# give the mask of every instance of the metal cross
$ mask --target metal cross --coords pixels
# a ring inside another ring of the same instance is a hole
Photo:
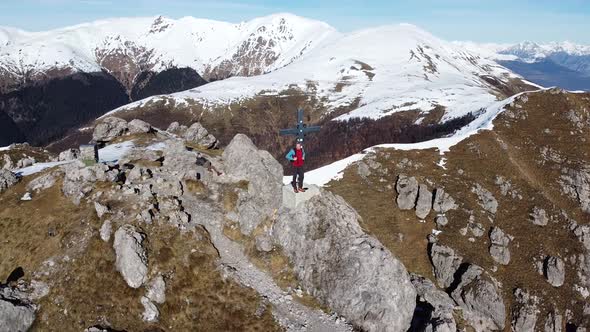
[[[320,130],[321,126],[307,126],[303,121],[303,114],[304,110],[300,108],[297,112],[297,124],[296,128],[282,129],[278,132],[281,136],[292,135],[297,137],[297,142],[303,142],[304,138],[307,133],[316,132]]]

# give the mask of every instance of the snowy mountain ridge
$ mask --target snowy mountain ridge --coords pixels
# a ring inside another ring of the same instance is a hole
[[[208,109],[246,100],[260,95],[275,96],[290,89],[299,90],[302,94],[313,95],[322,101],[330,111],[359,103],[352,112],[342,115],[338,119],[347,119],[357,117],[380,118],[400,111],[417,110],[427,112],[438,106],[448,109],[442,121],[459,117],[487,106],[498,99],[501,93],[494,84],[502,86],[510,84],[511,80],[521,78],[495,62],[473,54],[449,42],[444,41],[411,24],[398,24],[366,29],[341,35],[334,34],[319,46],[303,55],[289,65],[263,75],[248,77],[234,77],[168,96],[179,102],[190,100],[197,101]],[[162,97],[157,96],[121,107],[114,112],[139,106]]]
[[[285,66],[337,32],[325,23],[287,14],[277,14],[237,24],[187,17],[176,20],[163,17],[133,18],[122,18],[99,21],[43,32],[26,32],[11,28],[0,28],[0,79],[19,82],[55,75],[55,73],[90,72],[106,69],[129,88],[138,72],[147,70],[157,72],[173,67],[191,67],[207,79],[219,79],[239,75],[257,75]]]

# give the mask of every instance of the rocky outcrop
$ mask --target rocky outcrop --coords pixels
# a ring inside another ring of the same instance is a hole
[[[35,319],[35,314],[36,308],[26,297],[22,292],[7,286],[0,286],[0,331],[28,331],[31,327]]]
[[[433,197],[432,192],[430,192],[425,184],[419,184],[418,197],[416,203],[416,216],[421,219],[425,219],[431,211]]]
[[[533,224],[540,226],[545,226],[549,223],[549,219],[545,210],[541,208],[535,206],[530,214],[530,217]]]
[[[562,170],[562,175],[560,179],[562,190],[565,194],[578,201],[582,210],[587,213],[590,213],[590,166],[579,170],[567,169]]]
[[[147,290],[146,297],[150,300],[156,303],[161,304],[165,303],[166,297],[165,292],[166,288],[166,284],[162,275],[158,275],[148,284]]]
[[[505,326],[506,314],[506,309],[498,283],[480,267],[476,265],[470,265],[461,276],[455,290],[452,291],[451,296],[463,310],[463,317],[478,331],[502,330]]]
[[[479,184],[477,184],[472,188],[472,192],[476,194],[479,200],[480,206],[485,210],[493,214],[497,213],[498,203],[492,193]]]
[[[107,142],[112,140],[117,137],[121,136],[126,133],[128,129],[128,125],[126,121],[116,117],[110,116],[103,119],[95,126],[93,134],[93,140],[97,142]]]
[[[129,286],[133,288],[137,288],[141,286],[147,281],[148,263],[145,249],[143,243],[145,239],[145,235],[136,231],[134,226],[130,225],[124,225],[118,229],[115,233],[113,246],[116,253],[116,268],[121,274]]]
[[[18,183],[19,179],[15,174],[10,171],[4,169],[0,169],[0,193],[4,191],[10,187]]]
[[[512,312],[512,320],[511,327],[513,332],[528,331],[536,331],[537,317],[539,310],[538,305],[539,299],[535,296],[531,295],[527,292],[521,289],[516,289],[514,293],[515,298],[514,305]]]
[[[543,267],[543,272],[546,279],[551,285],[555,287],[559,287],[563,285],[565,280],[565,266],[564,262],[560,257],[550,256],[545,259]]]
[[[325,305],[342,315],[363,330],[372,331],[406,331],[410,325],[415,305],[415,292],[405,268],[395,257],[374,238],[364,233],[359,224],[360,216],[340,197],[324,191],[294,209],[283,209],[272,229],[273,236],[293,264],[295,272],[303,288]]]
[[[236,207],[238,215],[238,221],[242,233],[249,234],[266,218],[272,215],[281,206],[282,196],[282,184],[283,170],[281,165],[267,151],[259,150],[246,135],[237,134],[224,151],[222,156],[224,163],[226,175],[235,179],[247,181],[248,186],[247,191],[241,190]]]
[[[511,257],[509,247],[511,241],[511,237],[503,232],[499,227],[493,227],[490,233],[490,240],[491,244],[489,248],[489,252],[492,258],[498,263],[504,265],[508,265],[510,261]]]
[[[436,188],[433,202],[432,207],[434,211],[438,214],[444,214],[449,211],[457,208],[455,201],[449,194],[445,192],[443,188]]]
[[[399,209],[404,210],[410,210],[415,207],[418,194],[418,181],[413,177],[409,177],[405,175],[401,174],[397,177],[396,190],[398,194],[396,199]]]
[[[543,332],[562,332],[563,328],[563,319],[561,315],[559,314],[554,310],[553,310],[548,313],[548,314],[545,320],[544,328]]]
[[[456,332],[457,328],[453,312],[455,305],[454,301],[450,298],[448,294],[440,290],[429,280],[423,277],[413,274],[411,276],[411,281],[417,292],[418,300],[425,303],[432,308],[430,314],[429,320],[424,328],[425,331],[442,332]]]
[[[142,317],[143,321],[150,323],[153,323],[158,321],[159,317],[159,311],[156,305],[150,301],[147,297],[143,296],[142,296],[140,301],[144,308],[144,312],[142,313]]]
[[[75,160],[78,158],[80,151],[77,149],[68,149],[63,151],[59,154],[58,159],[60,161],[64,161]]]
[[[85,197],[93,188],[96,182],[111,182],[116,181],[119,175],[119,170],[115,168],[112,168],[104,164],[97,164],[89,167],[85,167],[84,164],[78,161],[62,166],[62,170],[65,174],[62,189],[63,194],[70,198],[76,205],[80,203],[81,199]]]
[[[429,252],[431,261],[436,279],[439,286],[444,289],[448,288],[453,282],[455,274],[459,268],[463,260],[464,259],[451,248],[437,243],[432,243]]]
[[[216,148],[219,144],[217,139],[213,135],[209,133],[207,129],[202,126],[199,122],[194,123],[189,127],[181,125],[177,122],[172,122],[169,126],[167,130],[169,132],[177,135],[181,137],[185,140],[203,147],[203,148],[210,149]]]
[[[144,121],[137,119],[133,119],[127,124],[129,134],[137,134],[148,133],[152,131],[152,126],[148,123]]]

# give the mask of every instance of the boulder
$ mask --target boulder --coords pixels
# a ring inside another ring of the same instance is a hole
[[[58,159],[60,161],[65,161],[76,160],[78,157],[80,153],[81,152],[77,149],[68,149],[63,151],[59,154]]]
[[[432,192],[429,191],[427,186],[423,184],[419,184],[418,197],[416,203],[416,216],[421,219],[425,219],[431,211],[433,197]]]
[[[110,116],[103,119],[95,126],[93,134],[93,140],[97,142],[107,142],[112,140],[123,135],[128,130],[128,125],[126,121],[116,117]]]
[[[108,242],[110,239],[112,231],[112,225],[110,220],[106,220],[102,225],[99,231],[100,236],[101,238],[104,242]]]
[[[508,265],[511,258],[510,251],[508,247],[511,241],[511,237],[507,235],[498,227],[493,227],[490,233],[490,238],[491,244],[489,249],[490,254],[495,261],[500,264],[504,265]]]
[[[4,165],[3,163],[2,169],[9,170],[11,170],[15,168],[15,166],[12,160],[9,156],[8,154],[4,154],[3,157]]]
[[[152,279],[147,288],[147,292],[146,297],[150,300],[156,303],[161,304],[165,303],[166,297],[165,293],[166,285],[163,276],[159,274],[154,278]]]
[[[148,262],[146,252],[143,246],[145,235],[136,231],[134,226],[128,224],[120,227],[116,232],[113,246],[116,253],[116,268],[121,274],[129,286],[133,288],[137,288],[143,285],[147,280],[148,269],[147,264]]]
[[[142,313],[142,317],[143,321],[150,323],[157,322],[159,318],[159,311],[155,304],[150,301],[147,297],[143,296],[142,296],[140,301],[144,308],[144,312]]]
[[[498,205],[497,201],[491,192],[486,189],[479,184],[477,184],[472,188],[472,192],[478,196],[480,206],[485,210],[493,214],[497,212]]]
[[[148,133],[152,131],[152,126],[148,123],[144,121],[137,119],[133,119],[133,120],[129,122],[127,126],[129,134],[137,134]]]
[[[10,171],[4,169],[0,169],[0,193],[4,191],[10,187],[18,183],[19,179],[15,174]]]
[[[435,212],[439,214],[444,214],[449,211],[457,208],[455,201],[452,197],[441,188],[436,188],[433,202],[432,207]]]
[[[35,178],[27,184],[27,190],[34,191],[40,191],[51,188],[57,181],[58,175],[59,177],[59,172],[50,172]]]
[[[418,181],[413,177],[409,177],[403,174],[400,174],[397,179],[396,186],[396,190],[398,194],[396,201],[400,210],[410,210],[415,207],[418,194]]]
[[[242,190],[236,204],[236,211],[239,217],[238,221],[242,233],[249,234],[266,218],[270,217],[282,204],[282,191],[283,167],[266,151],[258,150],[249,138],[242,134],[237,134],[223,152],[222,158],[224,162],[226,175],[236,181],[243,180],[247,181],[247,191]]]
[[[514,293],[515,297],[514,306],[512,312],[512,318],[511,327],[513,332],[528,331],[536,331],[537,316],[539,313],[538,302],[539,302],[538,298],[521,289],[516,289]]]
[[[28,167],[34,165],[36,161],[34,158],[33,158],[26,157],[19,160],[16,165],[16,169],[17,167],[18,169]]]
[[[548,223],[549,219],[545,210],[541,208],[535,206],[530,214],[531,222],[536,225],[541,226],[546,226]]]
[[[560,181],[561,186],[564,193],[572,198],[577,200],[582,210],[587,213],[590,213],[590,167],[586,167],[579,170],[569,169],[564,169]]]
[[[448,223],[448,218],[444,215],[437,215],[435,221],[438,227],[442,227],[447,225]]]
[[[548,314],[545,321],[544,328],[543,332],[562,332],[563,328],[563,319],[561,315],[559,314],[554,310],[553,310],[548,313]]]
[[[28,331],[31,327],[35,319],[35,314],[36,308],[26,297],[22,292],[7,286],[0,286],[0,331]]]
[[[437,284],[444,289],[448,288],[453,282],[455,274],[459,268],[463,260],[464,259],[451,248],[437,243],[432,243],[430,249],[429,254],[433,266],[434,274],[437,280]]]
[[[460,277],[457,287],[452,291],[451,296],[462,309],[464,319],[478,331],[502,330],[505,326],[506,314],[506,310],[497,281],[490,276],[480,267],[476,265],[469,265],[465,271]]]
[[[303,288],[322,303],[339,314],[361,329],[369,331],[406,331],[410,326],[416,302],[416,293],[403,264],[375,238],[364,233],[359,224],[360,216],[340,197],[324,190],[295,209],[281,209],[277,222],[273,225],[272,232],[275,242],[281,246],[293,265],[295,273]]]
[[[264,235],[257,235],[255,239],[256,249],[261,252],[270,252],[273,250],[273,246],[272,239],[267,235],[262,234]]]
[[[454,301],[450,298],[448,294],[440,290],[429,280],[423,277],[413,274],[411,276],[411,281],[417,292],[418,300],[427,304],[432,308],[428,320],[427,325],[424,329],[425,331],[452,332],[456,332],[457,328],[453,313],[455,305]]]
[[[559,287],[563,285],[565,280],[565,266],[564,262],[560,257],[550,256],[545,259],[543,266],[543,273],[545,277],[550,284],[555,287]]]
[[[104,214],[110,213],[110,208],[106,205],[104,205],[98,202],[94,202],[95,211],[96,211],[98,218],[102,218]]]
[[[200,123],[196,122],[191,125],[186,131],[183,136],[186,141],[192,142],[198,145],[208,149],[216,148],[218,144],[217,139],[206,130]]]
[[[293,189],[292,185],[287,185],[283,186],[282,191],[283,196],[282,200],[283,206],[288,207],[286,208],[294,209],[301,204],[306,201],[310,199],[314,196],[320,194],[320,188],[315,185],[308,185],[304,184],[304,187],[309,188],[304,192],[295,193]]]

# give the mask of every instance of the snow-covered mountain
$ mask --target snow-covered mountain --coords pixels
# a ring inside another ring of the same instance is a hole
[[[254,98],[260,95],[277,95],[293,89],[307,95],[312,94],[323,103],[329,111],[352,105],[357,105],[352,112],[342,115],[340,119],[355,117],[379,118],[399,111],[416,110],[427,112],[441,105],[448,110],[442,121],[461,116],[484,107],[497,100],[502,88],[508,86],[519,77],[493,61],[471,53],[451,43],[444,41],[413,25],[401,24],[367,29],[347,34],[333,35],[319,46],[300,57],[291,64],[264,75],[249,77],[234,77],[168,96],[179,101],[191,100],[199,103],[210,109]],[[117,111],[136,107],[164,97],[157,96],[125,106]]]
[[[44,32],[26,32],[10,28],[0,28],[0,81],[4,81],[4,86],[17,87],[27,81],[49,78],[76,72],[96,72],[104,69],[111,73],[130,90],[137,75],[143,71],[161,72],[166,69],[188,67],[195,70],[206,79],[220,79],[240,75],[258,75],[285,66],[337,33],[333,28],[322,22],[307,19],[288,14],[277,14],[237,24],[187,17],[176,20],[163,17],[137,18],[124,18],[100,21]]]

